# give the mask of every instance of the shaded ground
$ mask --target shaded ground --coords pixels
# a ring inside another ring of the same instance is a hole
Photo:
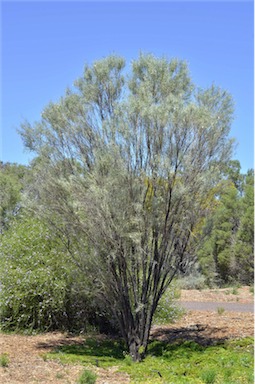
[[[0,334],[0,354],[4,353],[8,353],[10,360],[9,366],[5,368],[0,367],[0,383],[7,384],[33,384],[37,383],[44,384],[60,383],[65,384],[75,384],[84,367],[80,365],[66,365],[53,361],[44,360],[43,355],[57,347],[65,345],[82,344],[85,337],[71,337],[67,335],[59,333],[48,333],[43,335],[29,336]],[[253,313],[248,313],[224,311],[221,315],[215,311],[189,311],[178,323],[171,325],[154,327],[152,331],[152,338],[170,342],[178,340],[193,340],[204,345],[208,345],[231,338],[242,338],[248,336],[253,336]],[[218,302],[218,307],[222,307],[221,302],[249,303],[253,303],[253,296],[246,287],[233,294],[218,290],[213,292],[209,291],[183,291],[180,301],[190,300],[205,302],[214,301]],[[117,372],[117,368],[105,369],[94,367],[89,367],[98,373],[98,377],[97,384],[124,384],[129,383],[129,379],[126,374]]]

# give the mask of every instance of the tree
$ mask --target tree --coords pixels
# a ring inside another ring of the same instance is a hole
[[[241,283],[250,284],[254,283],[254,170],[249,170],[245,178],[244,191],[244,195],[241,201],[242,214],[240,220],[240,224],[237,233],[237,239],[235,249],[235,276]]]
[[[230,160],[226,165],[224,169],[223,168],[223,173],[227,178],[229,180],[233,183],[235,187],[239,192],[241,194],[243,193],[243,189],[244,175],[240,173],[241,169],[241,166],[239,161],[237,160]]]
[[[83,263],[87,274],[92,276],[94,285],[111,309],[134,360],[139,361],[146,353],[153,316],[160,299],[172,281],[178,270],[184,270],[189,261],[197,227],[205,212],[204,201],[215,183],[219,168],[229,156],[232,144],[228,137],[233,111],[231,97],[224,91],[214,86],[204,90],[197,88],[192,84],[185,61],[158,59],[151,55],[142,55],[133,62],[131,74],[124,75],[125,62],[121,57],[112,56],[85,67],[83,76],[76,81],[74,90],[68,89],[64,97],[57,103],[50,103],[42,114],[42,120],[32,126],[27,122],[22,125],[21,132],[25,145],[39,156],[36,171],[37,176],[32,190],[28,191],[29,201],[34,201],[34,209],[49,220],[56,230],[61,233],[67,248],[78,263]],[[75,247],[71,242],[75,237]]]
[[[215,194],[213,209],[209,213],[202,231],[203,233],[203,240],[200,244],[198,252],[198,257],[201,269],[206,278],[209,285],[214,283],[223,284],[235,282],[243,284],[251,284],[253,281],[253,274],[254,268],[253,260],[254,238],[253,215],[254,210],[253,205],[254,188],[253,183],[254,178],[252,170],[248,171],[247,175],[240,174],[240,164],[238,160],[233,160],[228,163],[223,171],[224,178],[214,190]]]
[[[240,217],[240,197],[237,189],[232,181],[228,180],[222,182],[219,187],[219,191],[216,202],[216,206],[207,219],[206,225],[203,229],[206,235],[204,241],[201,245],[198,255],[203,273],[207,278],[207,282],[209,285],[215,281],[220,284],[231,282],[236,275],[235,266],[235,253],[236,235],[239,227]]]

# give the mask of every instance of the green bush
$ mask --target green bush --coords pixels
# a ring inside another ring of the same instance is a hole
[[[225,308],[223,307],[217,307],[217,312],[220,316],[221,315],[225,312]]]
[[[77,382],[77,384],[94,384],[96,381],[97,375],[93,372],[88,370],[84,370],[82,374],[79,378]]]
[[[8,367],[10,361],[9,357],[7,353],[2,353],[0,356],[0,366],[3,367]]]
[[[43,223],[34,218],[25,217],[20,220],[15,220],[9,229],[1,235],[1,250],[0,273],[1,288],[0,293],[0,315],[3,328],[30,329],[50,329],[58,327],[60,323],[66,323],[66,318],[65,305],[66,295],[70,285],[70,272],[68,265],[66,256],[55,239],[52,238],[50,231]]]
[[[160,300],[158,306],[154,315],[154,323],[159,324],[166,324],[173,323],[179,319],[184,315],[185,311],[183,308],[179,307],[175,300],[178,294],[178,292],[175,286],[173,285],[172,287],[167,290]]]
[[[59,329],[73,331],[85,331],[92,324],[98,330],[104,332],[116,332],[116,324],[111,318],[109,311],[101,305],[95,295],[96,290],[93,284],[86,279],[86,275],[78,269],[67,255],[59,238],[41,221],[33,217],[22,216],[16,219],[11,223],[10,228],[3,233],[0,238],[1,257],[0,262],[0,280],[1,284],[0,295],[0,318],[2,330],[36,330],[41,331]]]
[[[192,289],[196,289],[200,290],[206,288],[206,277],[199,273],[200,272],[195,271],[195,272],[183,277],[178,280],[178,284],[180,288],[180,289],[184,289],[188,290]]]

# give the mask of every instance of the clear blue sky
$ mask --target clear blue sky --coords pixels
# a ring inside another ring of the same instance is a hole
[[[207,87],[213,82],[232,93],[235,103],[235,119],[231,133],[237,140],[238,146],[233,157],[241,162],[243,172],[253,167],[253,73],[253,1],[222,1],[175,2],[171,1],[159,2],[154,1],[104,2],[70,1],[20,2],[3,1],[1,13],[2,21],[2,58],[1,62],[2,86],[2,114],[1,125],[2,147],[1,160],[26,164],[31,156],[24,151],[22,142],[16,131],[23,119],[33,122],[40,119],[40,113],[50,100],[55,102],[63,94],[67,86],[71,86],[76,78],[82,75],[84,65],[112,53],[121,54],[129,62],[138,56],[140,51],[152,53],[159,56],[176,57],[187,60],[193,80],[198,86]]]

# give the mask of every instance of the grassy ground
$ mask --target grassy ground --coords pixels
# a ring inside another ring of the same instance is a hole
[[[120,371],[128,373],[131,379],[131,383],[162,384],[179,383],[187,383],[242,384],[253,383],[253,339],[250,337],[240,340],[228,341],[217,345],[207,346],[202,346],[192,341],[180,342],[176,342],[172,344],[160,341],[154,341],[150,343],[147,357],[141,364],[133,363],[130,358],[126,353],[123,344],[117,341],[89,339],[83,345],[63,346],[51,353],[47,354],[47,358],[54,359],[58,359],[63,363],[81,363],[87,366],[91,366],[93,371],[93,366],[104,368],[117,366]]]

